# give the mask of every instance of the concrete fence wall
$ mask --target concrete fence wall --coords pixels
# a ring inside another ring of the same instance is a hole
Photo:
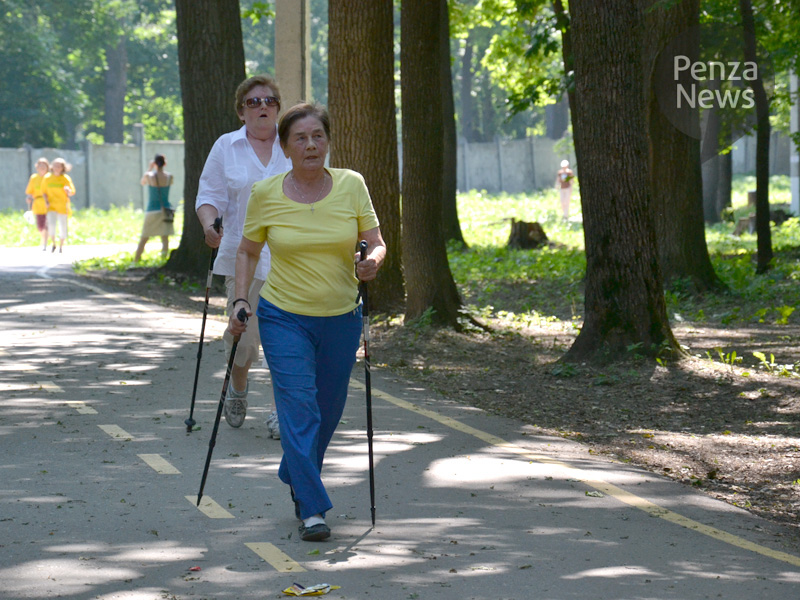
[[[51,161],[60,155],[73,165],[70,174],[78,191],[73,201],[75,208],[94,207],[106,209],[112,206],[144,206],[146,202],[145,189],[140,184],[141,176],[156,153],[164,154],[168,169],[174,176],[174,184],[170,194],[170,202],[176,206],[182,198],[184,187],[184,145],[182,141],[143,141],[137,145],[112,144],[98,145],[85,144],[81,150],[64,150],[45,148],[0,149],[0,210],[25,208],[24,191],[38,157],[44,156]],[[574,166],[574,156],[563,156],[554,151],[555,141],[541,136],[518,140],[498,140],[488,143],[473,143],[459,142],[457,149],[458,170],[457,185],[460,191],[475,189],[493,192],[521,193],[552,186],[561,160],[567,157]],[[770,160],[772,174],[789,174],[790,139],[777,133],[772,136]],[[739,139],[733,152],[733,173],[753,172],[755,164],[755,138]]]
[[[146,202],[146,190],[140,183],[141,177],[157,153],[163,154],[167,162],[166,169],[174,175],[174,182],[170,195],[170,202],[175,206],[182,199],[184,185],[184,145],[182,141],[145,141],[142,146],[125,144],[84,145],[81,150],[66,150],[47,148],[0,149],[0,210],[13,209],[22,209],[26,207],[24,191],[30,175],[35,172],[35,162],[41,155],[51,161],[57,157],[62,157],[73,166],[69,173],[78,192],[72,199],[74,209],[90,207],[107,209],[113,206],[126,206],[131,204],[143,208]]]

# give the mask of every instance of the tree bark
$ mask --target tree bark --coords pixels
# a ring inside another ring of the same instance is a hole
[[[124,143],[124,111],[127,80],[127,56],[126,41],[124,36],[120,36],[115,45],[106,48],[106,70],[104,74],[105,101],[104,130],[104,143]]]
[[[569,5],[574,58],[576,103],[572,106],[574,122],[579,124],[575,138],[576,150],[581,149],[581,184],[587,264],[585,286],[585,322],[576,340],[563,360],[621,360],[631,346],[644,355],[656,355],[666,347],[680,351],[667,319],[651,206],[647,129],[642,61],[644,23],[639,3],[634,0],[572,0]]]
[[[449,19],[447,0],[439,0],[440,9],[442,13],[440,24],[439,40],[441,53],[440,60],[441,88],[443,107],[444,163],[443,168],[443,225],[445,241],[454,241],[466,247],[466,245],[460,225],[457,209],[457,142],[451,66]]]
[[[557,140],[561,139],[567,131],[569,123],[569,103],[567,98],[563,97],[553,104],[549,104],[545,106],[545,119],[546,137],[550,139]]]
[[[405,294],[401,264],[401,232],[396,115],[394,88],[393,18],[392,0],[329,0],[329,104],[332,131],[331,166],[355,169],[365,177],[381,226],[381,230],[387,245],[387,256],[378,277],[370,286],[370,303],[373,310],[389,312],[402,306]]]
[[[403,150],[402,205],[404,266],[407,291],[406,322],[417,319],[431,309],[430,317],[435,324],[457,327],[461,301],[449,267],[442,225],[442,207],[444,155],[444,139],[442,128],[444,109],[441,89],[440,40],[442,12],[439,3],[426,0],[404,0],[401,13],[401,89],[403,120],[402,134]]]
[[[771,236],[769,208],[769,162],[770,142],[769,101],[767,97],[762,76],[762,65],[759,64],[756,78],[751,82],[756,108],[757,127],[756,138],[756,222],[757,244],[757,273],[763,273],[769,270],[773,255]],[[758,63],[755,29],[751,0],[740,0],[744,43],[744,55],[747,62]]]
[[[682,0],[678,3],[646,12],[646,31],[643,57],[646,81],[650,159],[650,186],[655,227],[662,273],[665,283],[678,279],[689,281],[694,292],[703,292],[723,287],[713,268],[706,245],[703,209],[703,188],[700,157],[700,140],[689,136],[672,125],[659,107],[657,92],[657,78],[662,75],[656,68],[656,61],[666,52],[688,56],[696,61],[699,55],[699,38],[686,38],[686,47],[665,46],[677,36],[689,28],[698,26],[699,0]],[[653,6],[655,0],[649,0],[648,5]]]
[[[204,242],[202,229],[195,212],[195,203],[200,176],[209,151],[219,136],[241,126],[232,104],[236,88],[245,77],[244,53],[238,0],[176,0],[176,21],[181,89],[183,106],[185,151],[184,222],[180,245],[170,256],[163,269],[172,272],[200,276],[207,274],[210,252]]]
[[[570,14],[566,11],[561,0],[553,0],[553,10],[556,16],[556,23],[562,34],[562,51],[564,75],[564,80],[568,101],[569,118],[572,128],[573,141],[579,136],[580,123],[576,120],[575,116],[579,99],[575,93],[574,70],[574,48]],[[576,163],[574,170],[578,173],[581,166],[582,159],[578,145],[574,144]],[[581,203],[583,202],[581,192]]]

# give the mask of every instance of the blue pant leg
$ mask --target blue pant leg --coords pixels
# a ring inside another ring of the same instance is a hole
[[[317,349],[317,397],[321,420],[317,453],[318,464],[321,471],[325,452],[336,428],[339,423],[345,406],[350,377],[355,360],[362,329],[361,311],[360,307],[353,311],[339,316],[325,318],[320,333],[320,343]]]
[[[272,377],[275,401],[281,427],[281,445],[284,452],[279,470],[279,477],[283,482],[291,485],[301,509],[301,519],[319,513],[325,513],[332,505],[322,482],[318,458],[321,416],[317,401],[316,372],[316,347],[319,339],[314,330],[313,318],[292,314],[282,310],[262,299],[257,312],[262,343]]]

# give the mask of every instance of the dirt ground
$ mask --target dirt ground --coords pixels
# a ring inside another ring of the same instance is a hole
[[[631,356],[614,366],[601,368],[557,363],[574,339],[576,333],[555,322],[523,329],[508,327],[499,322],[489,323],[495,332],[461,333],[404,327],[396,320],[376,318],[372,323],[370,352],[374,369],[387,369],[409,381],[418,382],[451,399],[525,422],[532,434],[541,433],[566,437],[584,443],[589,453],[609,455],[679,481],[773,521],[800,527],[800,378],[781,375],[779,366],[798,362],[799,326],[766,326],[730,327],[673,323],[675,335],[692,356],[663,366]],[[133,270],[123,276],[97,272],[88,276],[105,284],[186,311],[202,313],[204,294],[183,292],[180,285],[169,287],[146,280],[147,270]],[[223,318],[224,298],[216,291],[210,300],[210,318]],[[753,350],[774,355],[774,363],[765,368],[752,355]],[[744,361],[733,366],[722,361],[714,348],[721,348],[725,360],[735,351]]]

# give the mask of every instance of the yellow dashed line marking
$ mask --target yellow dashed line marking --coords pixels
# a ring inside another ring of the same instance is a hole
[[[234,518],[234,516],[211,498],[204,495],[198,508],[203,513],[210,518],[220,519],[221,518]],[[188,495],[184,497],[194,506],[196,506],[197,496],[195,495]]]
[[[487,443],[515,454],[531,461],[552,465],[569,477],[579,479],[588,485],[624,503],[641,510],[649,514],[731,545],[800,567],[800,557],[765,547],[740,537],[693,520],[635,495],[607,482],[585,475],[583,471],[560,461],[541,455],[536,454],[496,436],[472,427],[454,419],[437,413],[373,388],[371,396],[383,399],[399,407],[429,418],[450,428],[475,437]],[[351,378],[351,386],[365,390],[364,384]]]
[[[280,572],[286,572],[297,573],[306,571],[302,566],[272,544],[268,543],[246,543],[245,545],[249,548],[256,554]]]
[[[98,427],[112,437],[112,438],[124,440],[133,440],[133,436],[129,433],[123,430],[120,426],[109,424],[104,425],[98,425]]]
[[[55,393],[59,393],[63,392],[63,389],[52,381],[38,381],[37,383],[40,389],[48,392]]]
[[[138,454],[139,457],[159,474],[179,474],[181,472],[159,454]]]
[[[67,401],[66,404],[71,407],[75,409],[78,413],[83,414],[98,414],[94,408],[87,406],[85,402],[81,401]]]

